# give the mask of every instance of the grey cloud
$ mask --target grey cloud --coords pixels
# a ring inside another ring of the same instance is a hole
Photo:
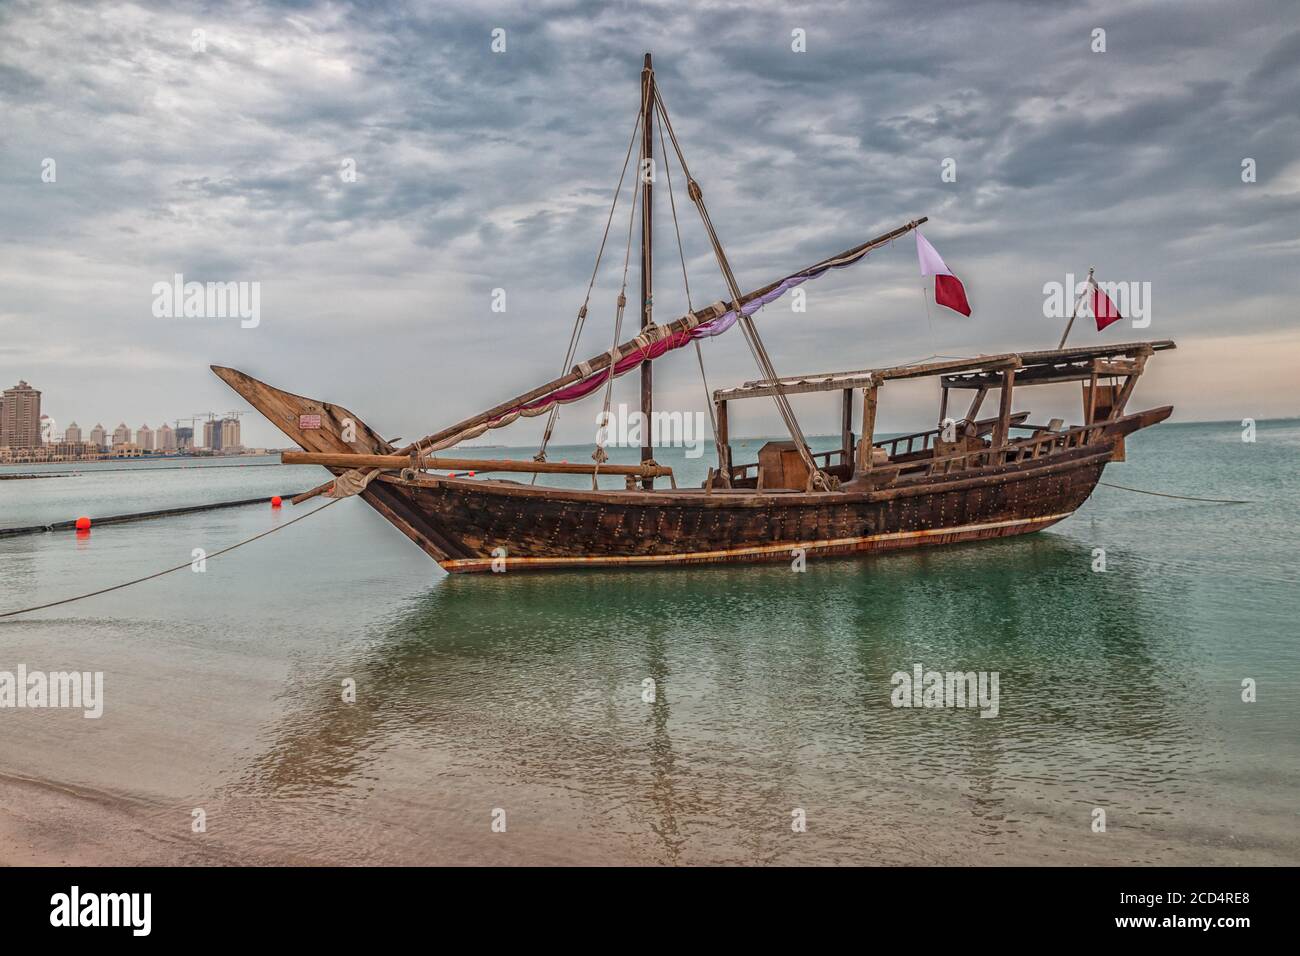
[[[584,292],[634,115],[642,51],[654,49],[658,78],[688,158],[743,285],[756,285],[921,213],[932,216],[928,234],[973,290],[976,320],[926,319],[910,246],[903,241],[810,288],[812,312],[797,322],[774,305],[760,319],[780,367],[798,371],[1044,342],[1041,284],[1094,264],[1116,278],[1156,282],[1165,333],[1184,339],[1220,334],[1225,313],[1239,334],[1268,333],[1292,321],[1274,307],[1237,311],[1235,302],[1294,299],[1300,42],[1292,4],[1262,0],[1240,3],[921,3],[891,0],[870,5],[518,3],[491,8],[459,3],[150,3],[142,6],[15,2],[0,11],[0,207],[0,372],[43,382],[55,417],[155,420],[229,398],[205,370],[209,362],[237,363],[298,391],[351,390],[335,397],[405,435],[438,425],[554,373]],[[261,279],[265,322],[255,335],[220,326],[162,325],[148,320],[148,286],[176,271],[192,277]],[[627,231],[621,205],[594,294],[584,353],[607,348]],[[50,337],[97,355],[134,342],[164,357],[147,382],[125,381],[112,362],[66,370],[51,358]],[[694,302],[716,300],[723,289],[679,173],[674,178]],[[659,319],[686,304],[664,189],[656,209]],[[744,346],[725,337],[707,346],[713,384],[753,375]],[[662,373],[683,394],[696,394],[685,364]],[[1247,154],[1259,162],[1259,183],[1241,184],[1239,162]],[[487,297],[497,287],[509,290],[509,313],[491,314]],[[40,183],[39,161],[58,157],[59,183]],[[789,53],[791,28],[808,30],[808,54]],[[358,182],[345,185],[337,173],[343,157],[357,160]],[[1093,26],[1108,29],[1108,53],[1088,51]],[[490,29],[507,29],[508,54],[489,52]],[[940,183],[939,161],[957,159],[958,182]],[[207,29],[208,52],[189,51],[190,29]]]

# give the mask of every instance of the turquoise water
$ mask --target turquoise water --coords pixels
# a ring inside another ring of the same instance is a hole
[[[95,836],[126,853],[151,845],[163,859],[425,862],[1300,863],[1300,569],[1296,557],[1300,421],[1273,421],[1248,445],[1236,423],[1164,424],[1129,439],[1129,462],[1108,468],[1105,481],[1180,494],[1249,499],[1250,505],[1207,505],[1101,488],[1077,515],[1040,534],[952,548],[810,564],[802,575],[782,566],[448,577],[360,501],[351,500],[208,564],[97,598],[0,622],[0,666],[105,671],[105,717],[95,722],[68,711],[0,711],[0,775],[49,782],[119,808],[125,821]],[[300,515],[315,504],[276,511],[260,506],[68,533],[0,539],[0,611],[93,590],[188,560],[195,546],[213,551]],[[102,473],[88,466],[79,477],[0,482],[0,527],[298,490],[323,480],[317,469],[280,467]],[[999,673],[999,716],[985,720],[972,710],[892,708],[891,674],[924,668]],[[656,456],[696,482],[710,463],[665,448]],[[587,460],[590,448],[553,449],[551,459]],[[193,807],[208,812],[208,833],[190,832]],[[1258,702],[1241,702],[1244,678],[1257,682]],[[356,681],[356,703],[341,701],[342,681]],[[496,808],[506,811],[507,832],[490,830]],[[794,810],[806,813],[807,833],[790,830]],[[1106,833],[1092,832],[1095,808],[1106,811]],[[1095,548],[1105,549],[1106,574],[1092,571]],[[656,701],[643,701],[645,679],[655,681]]]

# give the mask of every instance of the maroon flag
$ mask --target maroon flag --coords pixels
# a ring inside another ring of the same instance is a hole
[[[952,275],[935,274],[935,302],[969,317],[971,313],[971,308],[968,302],[963,285],[957,277]]]
[[[1093,280],[1092,308],[1098,331],[1102,331],[1109,325],[1123,318],[1118,309],[1109,298]]]

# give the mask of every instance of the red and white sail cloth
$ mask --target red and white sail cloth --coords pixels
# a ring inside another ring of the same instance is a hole
[[[660,325],[644,331],[633,342],[638,349],[613,363],[613,374],[616,379],[640,366],[644,361],[653,361],[668,352],[685,346],[696,340],[720,335],[735,325],[739,317],[734,309],[727,309],[723,303],[716,303],[711,310],[701,309],[694,314],[702,319],[693,327],[670,332]],[[495,418],[471,427],[421,450],[426,454],[447,448],[479,436],[489,430],[505,426],[522,417],[534,417],[546,413],[554,406],[578,401],[604,385],[611,373],[607,367],[586,374],[581,379],[538,398],[515,407]],[[876,246],[864,246],[825,260],[775,282],[743,300],[740,312],[747,316],[784,295],[789,290],[830,271],[854,265],[874,250]],[[585,372],[584,363],[575,368]]]
[[[972,312],[962,283],[948,268],[936,250],[917,228],[916,232],[917,252],[922,276],[935,276],[934,294],[935,302],[969,317]]]

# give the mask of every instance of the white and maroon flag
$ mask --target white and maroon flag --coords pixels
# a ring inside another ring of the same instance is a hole
[[[948,268],[933,246],[927,241],[918,229],[916,233],[917,249],[922,277],[933,275],[935,279],[935,302],[967,316],[971,316],[971,309],[962,283]]]

